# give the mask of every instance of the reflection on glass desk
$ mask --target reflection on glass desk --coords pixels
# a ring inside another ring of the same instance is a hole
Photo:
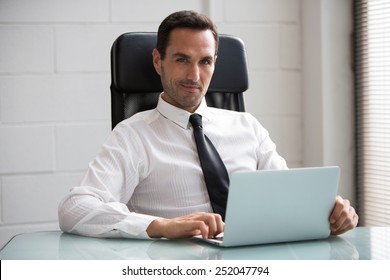
[[[157,260],[240,260],[288,260],[292,259],[311,260],[346,259],[390,259],[390,227],[359,227],[347,233],[339,236],[332,236],[327,239],[310,241],[227,248],[218,247],[194,239],[168,240],[103,239],[86,237],[59,232],[44,232],[28,233],[15,236],[0,252],[0,259],[5,260],[20,259],[27,260],[34,259],[45,260],[59,259],[78,260],[85,259],[92,260],[99,259],[112,260],[119,259],[123,260],[128,259],[142,260],[146,259]]]

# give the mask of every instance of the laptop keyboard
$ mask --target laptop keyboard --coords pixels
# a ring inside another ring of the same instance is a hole
[[[223,241],[223,236],[219,236],[215,237],[211,238],[211,239],[221,241]]]

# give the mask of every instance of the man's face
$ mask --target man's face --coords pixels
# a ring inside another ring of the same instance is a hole
[[[208,89],[215,67],[215,41],[211,31],[207,30],[202,31],[186,28],[176,28],[171,33],[164,60],[162,60],[158,51],[154,48],[153,55],[153,62],[156,70],[161,77],[162,84],[164,91],[162,98],[167,102],[175,106],[191,112],[195,111],[201,102]]]

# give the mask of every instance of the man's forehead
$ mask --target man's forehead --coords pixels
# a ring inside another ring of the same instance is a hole
[[[186,28],[177,28],[172,30],[167,47],[167,52],[174,54],[179,53],[191,56],[190,52],[193,52],[198,55],[205,56],[210,56],[214,57],[215,51],[215,40],[211,31],[212,30],[201,30]]]

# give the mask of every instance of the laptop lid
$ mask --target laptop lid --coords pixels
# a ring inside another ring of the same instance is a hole
[[[334,206],[340,175],[340,167],[317,167],[315,168],[303,168],[284,170],[270,170],[235,173],[231,175],[226,214],[224,236],[221,246],[236,246],[305,240],[327,238],[330,234],[329,217]]]

